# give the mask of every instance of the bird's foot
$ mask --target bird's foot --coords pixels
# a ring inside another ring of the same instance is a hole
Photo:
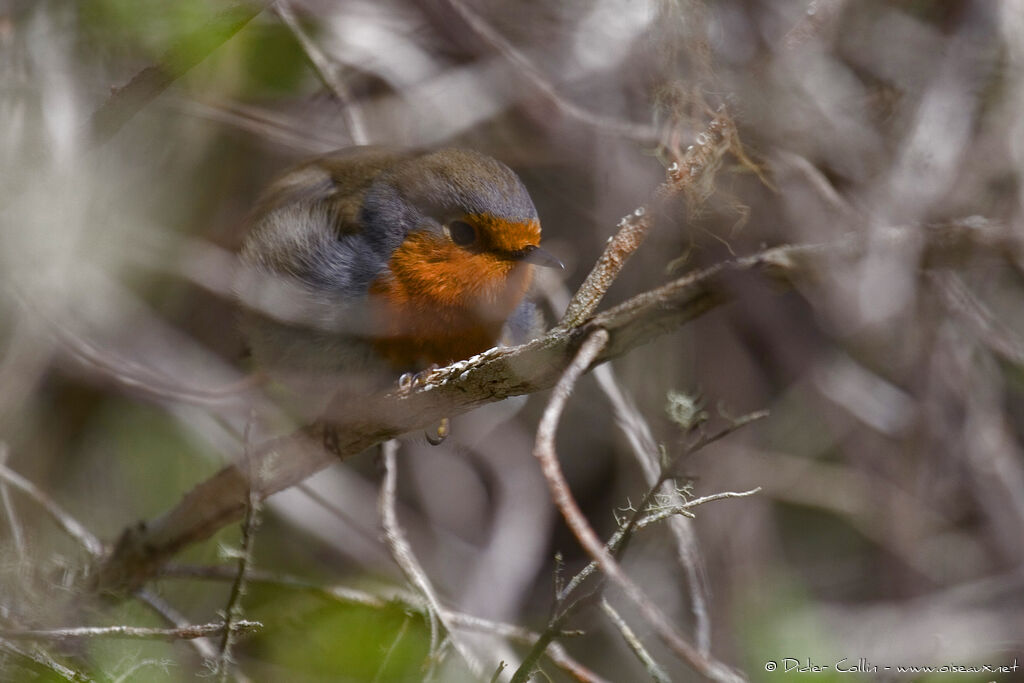
[[[450,432],[450,419],[446,417],[442,418],[434,433],[425,432],[425,437],[431,445],[436,446],[442,443],[446,439]]]

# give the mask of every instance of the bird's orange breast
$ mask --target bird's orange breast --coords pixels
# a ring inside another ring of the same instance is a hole
[[[532,275],[532,265],[502,258],[489,252],[472,252],[457,246],[441,235],[427,232],[417,232],[409,235],[390,258],[388,271],[372,283],[370,290],[371,310],[375,332],[373,344],[379,354],[398,369],[418,369],[433,363],[443,364],[479,353],[491,347],[498,341],[503,323],[515,309],[528,288]]]

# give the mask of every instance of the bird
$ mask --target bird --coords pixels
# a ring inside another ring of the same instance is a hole
[[[536,309],[526,296],[536,267],[564,268],[559,260],[541,246],[541,229],[537,211],[524,184],[513,170],[496,159],[469,149],[410,150],[368,146],[343,149],[300,163],[270,184],[257,202],[240,252],[241,272],[235,289],[245,308],[241,325],[254,361],[272,377],[281,378],[304,394],[336,391],[339,381],[353,393],[379,387],[381,381],[470,357],[508,340],[520,342],[536,323]]]

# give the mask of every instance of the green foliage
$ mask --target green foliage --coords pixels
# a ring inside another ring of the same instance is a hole
[[[240,657],[249,657],[272,670],[287,672],[288,681],[329,681],[338,683],[419,681],[424,678],[430,635],[420,615],[409,614],[399,604],[381,609],[335,603],[286,591],[278,594],[250,612],[250,617],[262,621],[267,628],[240,648]]]

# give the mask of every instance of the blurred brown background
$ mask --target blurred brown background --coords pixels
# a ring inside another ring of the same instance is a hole
[[[664,410],[670,389],[703,396],[713,426],[761,408],[771,413],[684,462],[696,496],[762,487],[756,496],[708,504],[686,525],[696,534],[701,592],[677,561],[674,538],[664,526],[639,533],[623,565],[687,634],[754,680],[785,680],[784,657],[831,667],[806,680],[1024,680],[1013,673],[898,673],[896,666],[1024,665],[1024,318],[1021,250],[1024,144],[1024,2],[663,0],[288,2],[281,13],[265,8],[226,41],[220,38],[225,19],[263,7],[198,0],[37,0],[0,5],[0,456],[105,542],[139,519],[154,518],[237,455],[249,407],[220,392],[250,372],[234,322],[230,271],[248,211],[264,183],[296,160],[362,141],[399,146],[465,145],[495,156],[519,171],[539,208],[547,247],[568,264],[563,283],[547,283],[553,299],[580,284],[621,217],[640,205],[721,104],[727,106],[753,165],[727,155],[706,201],[680,201],[664,213],[609,293],[605,307],[697,268],[780,244],[859,240],[860,249],[786,291],[766,281],[745,285],[735,301],[613,363],[616,375],[659,441],[672,448],[682,436]],[[571,576],[587,559],[554,510],[531,450],[545,395],[479,409],[455,421],[452,439],[433,449],[415,434],[399,455],[400,519],[427,574],[447,604],[463,613],[542,630],[550,610],[556,552]],[[265,628],[236,647],[237,670],[254,681],[474,681],[455,655],[426,667],[428,623],[399,604],[362,606],[276,585],[253,584],[242,605]],[[375,458],[366,453],[268,501],[256,542],[255,567],[386,596],[405,582],[379,538]],[[136,603],[70,608],[88,559],[33,502],[7,486],[0,530],[0,629],[160,622]],[[614,532],[616,510],[640,499],[646,487],[606,397],[590,375],[579,384],[559,430],[558,452],[577,499],[600,534]],[[188,680],[204,671],[203,659],[182,643],[90,639],[69,645],[27,644],[97,680]],[[600,610],[590,607],[568,623],[586,634],[564,640],[571,655],[610,681],[649,679]],[[106,140],[98,141],[89,117],[151,64],[163,64],[173,83]],[[167,577],[150,587],[194,623],[214,622],[227,599],[227,582]],[[695,680],[613,588],[607,594],[673,680]],[[487,632],[468,636],[489,670],[522,657],[527,647]],[[180,557],[182,563],[232,566],[224,550],[239,543],[234,525]],[[941,263],[926,258],[934,230],[952,224],[978,232]],[[53,670],[3,649],[0,679],[56,680]],[[837,673],[843,658],[894,668],[873,673]],[[338,98],[310,64],[320,57]],[[694,614],[694,594],[707,603],[703,623]],[[572,679],[544,661],[549,680]]]

